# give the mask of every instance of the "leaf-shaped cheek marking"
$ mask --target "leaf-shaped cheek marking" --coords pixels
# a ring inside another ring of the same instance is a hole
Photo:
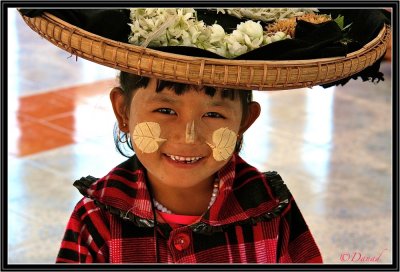
[[[153,122],[141,122],[143,123],[138,123],[135,127],[132,135],[133,141],[139,150],[140,150],[144,153],[152,153],[158,151],[159,145],[167,140],[160,138],[161,131],[160,124]]]
[[[212,137],[213,144],[207,143],[209,145],[213,152],[213,156],[216,161],[220,161],[227,160],[233,153],[236,145],[237,137],[236,133],[233,131],[227,128],[221,128],[219,129],[214,131]]]

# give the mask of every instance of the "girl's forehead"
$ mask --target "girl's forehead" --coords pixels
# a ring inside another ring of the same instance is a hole
[[[231,104],[235,104],[240,102],[237,95],[232,100],[230,96],[224,97],[223,93],[224,89],[221,88],[215,89],[215,93],[211,94],[207,93],[205,88],[196,88],[196,86],[188,86],[183,92],[178,94],[175,89],[170,87],[166,87],[159,91],[157,91],[155,87],[150,84],[145,88],[141,89],[137,92],[142,99],[149,100],[154,100],[164,102],[171,102],[190,99],[194,102],[202,102],[220,105]]]

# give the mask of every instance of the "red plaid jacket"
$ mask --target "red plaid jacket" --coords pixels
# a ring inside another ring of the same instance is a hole
[[[217,172],[222,183],[217,200],[197,223],[172,229],[169,225],[155,222],[151,198],[145,179],[145,170],[135,156],[122,163],[100,180],[89,176],[73,183],[85,197],[77,204],[68,223],[56,262],[93,263],[231,263],[321,263],[322,259],[318,248],[295,202],[277,172],[261,173],[241,159],[238,155],[234,155],[224,168]]]

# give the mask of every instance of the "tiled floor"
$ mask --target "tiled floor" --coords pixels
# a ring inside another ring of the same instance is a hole
[[[392,263],[391,195],[392,191],[392,136],[391,118],[392,114],[391,63],[387,62],[381,66],[386,80],[376,85],[353,80],[344,87],[303,89],[289,91],[256,93],[254,98],[262,104],[262,115],[245,137],[243,156],[247,161],[263,170],[277,170],[285,180],[295,197],[320,247],[326,263],[342,263],[350,256],[380,256],[379,263]],[[8,152],[8,263],[53,263],[69,216],[80,195],[72,186],[73,180],[89,174],[100,177],[125,158],[117,153],[113,145],[112,133],[114,118],[107,94],[115,82],[116,71],[72,57],[41,39],[24,24],[15,10],[9,10],[9,29]]]

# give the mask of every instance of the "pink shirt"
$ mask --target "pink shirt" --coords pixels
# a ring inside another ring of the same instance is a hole
[[[189,225],[194,223],[199,220],[201,216],[180,215],[179,215],[160,212],[158,210],[158,213],[166,223],[167,223],[173,228],[179,227],[179,225]]]

